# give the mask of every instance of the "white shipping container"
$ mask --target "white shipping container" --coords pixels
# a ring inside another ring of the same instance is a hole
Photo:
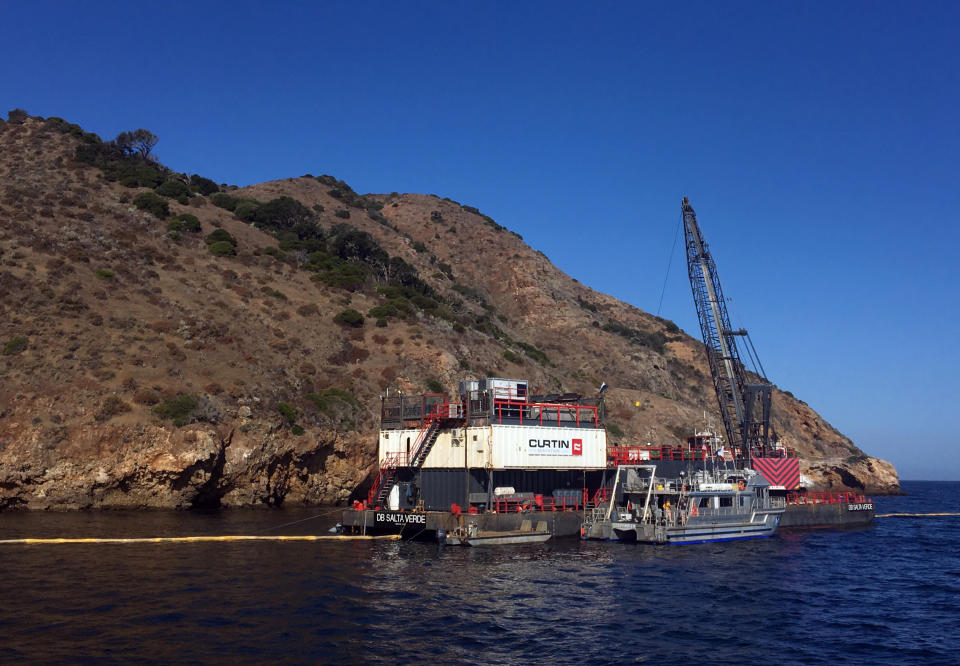
[[[489,466],[489,427],[484,427],[466,428],[466,435],[463,428],[441,431],[422,467],[427,468],[461,468],[465,466],[482,468]],[[385,430],[380,432],[379,459],[381,464],[388,454],[397,453],[401,454],[401,460],[406,461],[415,453],[421,429],[407,429],[403,430]]]
[[[494,469],[601,469],[606,468],[606,434],[604,429],[493,425],[491,429],[491,464]]]
[[[424,468],[474,468],[512,469],[602,469],[606,467],[606,434],[604,429],[501,425],[491,425],[442,431],[423,464]],[[399,453],[405,462],[415,451],[420,429],[380,431],[379,459],[381,463],[388,454]]]

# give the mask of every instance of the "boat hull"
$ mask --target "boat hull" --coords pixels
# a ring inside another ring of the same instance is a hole
[[[551,538],[551,534],[548,532],[518,534],[512,533],[503,533],[481,534],[474,536],[461,538],[461,545],[477,547],[488,546],[518,545],[544,542]]]

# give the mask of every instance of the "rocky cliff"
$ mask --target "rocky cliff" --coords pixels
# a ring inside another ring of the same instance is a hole
[[[331,176],[290,178],[238,189],[175,173],[59,119],[20,118],[0,125],[0,370],[0,508],[175,507],[345,502],[374,470],[379,394],[391,387],[416,392],[439,386],[452,394],[460,378],[491,375],[529,378],[536,391],[577,391],[592,395],[601,381],[608,382],[607,411],[613,441],[671,443],[683,438],[716,410],[702,345],[670,323],[582,285],[476,208],[433,196],[398,193],[362,196]],[[802,454],[802,471],[826,489],[850,488],[875,493],[899,489],[891,464],[867,456],[803,403],[778,390],[774,398],[774,424],[786,443]]]

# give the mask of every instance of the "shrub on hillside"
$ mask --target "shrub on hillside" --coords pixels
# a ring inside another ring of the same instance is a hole
[[[133,202],[136,207],[140,209],[148,212],[159,218],[164,219],[169,215],[169,207],[167,201],[162,197],[153,192],[143,192],[134,198]]]
[[[259,225],[275,231],[293,231],[299,239],[317,237],[318,230],[313,213],[311,210],[298,201],[288,196],[283,196],[260,205],[256,211],[253,220]]]
[[[429,378],[426,382],[426,386],[429,392],[434,393],[443,393],[444,389],[443,384],[435,378]]]
[[[339,404],[343,404],[353,408],[359,407],[359,401],[348,391],[336,388],[329,388],[316,392],[308,393],[304,397],[315,405],[320,411],[329,412]]]
[[[9,340],[3,347],[3,355],[14,355],[19,353],[26,349],[28,344],[28,339],[23,336],[18,336]]]
[[[255,220],[257,212],[260,207],[258,203],[250,200],[241,200],[236,203],[233,212],[241,220],[249,222]]]
[[[624,433],[620,427],[615,424],[611,423],[607,423],[606,428],[607,432],[615,437],[622,437]]]
[[[179,427],[186,424],[197,407],[199,402],[197,397],[189,394],[178,394],[175,398],[171,398],[164,401],[152,409],[153,413],[163,418],[172,420],[175,426]]]
[[[208,245],[220,242],[225,242],[235,247],[237,243],[236,239],[228,232],[224,229],[216,229],[205,237],[205,240]]]
[[[94,275],[99,279],[104,280],[111,280],[114,276],[114,272],[107,269],[100,269],[95,271]]]
[[[338,209],[334,212],[336,216],[343,219],[350,219],[350,212],[345,209]]]
[[[236,247],[232,244],[226,241],[218,241],[209,244],[208,249],[212,255],[219,257],[232,256],[236,255]]]
[[[195,233],[201,231],[201,223],[197,217],[188,213],[184,213],[176,216],[168,222],[168,230],[179,232],[191,232]]]
[[[155,191],[159,194],[166,197],[177,199],[183,197],[188,197],[190,193],[188,186],[183,181],[176,179],[169,179],[157,187]]]
[[[210,195],[209,200],[215,205],[228,211],[233,212],[237,204],[237,198],[231,196],[222,192],[217,192]]]
[[[522,358],[515,353],[510,350],[504,350],[502,355],[504,359],[511,363],[518,364],[522,364]]]
[[[96,413],[94,417],[96,421],[101,422],[108,420],[114,416],[131,410],[130,406],[117,396],[108,396],[101,405],[100,410]]]
[[[533,345],[528,343],[517,341],[515,344],[526,353],[525,354],[532,359],[543,365],[551,365],[549,358],[545,353]]]
[[[334,321],[340,325],[352,327],[362,327],[364,318],[361,313],[351,308],[348,308],[334,317]]]
[[[190,179],[190,187],[196,192],[202,195],[206,196],[219,191],[219,187],[213,180],[197,175],[192,175]]]
[[[294,424],[298,416],[296,408],[287,403],[282,401],[277,403],[277,410],[288,424]]]

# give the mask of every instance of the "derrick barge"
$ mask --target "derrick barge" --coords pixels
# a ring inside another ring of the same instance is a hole
[[[677,480],[706,470],[735,472],[744,466],[738,448],[726,453],[719,437],[711,433],[697,433],[680,446],[607,447],[602,397],[585,397],[577,393],[530,395],[528,381],[491,378],[460,382],[457,402],[440,393],[383,396],[378,451],[379,471],[365,499],[344,510],[341,523],[347,532],[367,534],[400,533],[406,538],[435,538],[472,524],[482,531],[511,531],[543,522],[554,537],[581,536],[584,517],[609,502],[616,471],[622,465],[656,463],[658,477]],[[779,528],[843,527],[868,525],[875,513],[871,499],[852,493],[808,493],[800,489],[799,467],[795,451],[778,448],[751,459],[752,467],[768,482],[770,495],[785,505]]]

